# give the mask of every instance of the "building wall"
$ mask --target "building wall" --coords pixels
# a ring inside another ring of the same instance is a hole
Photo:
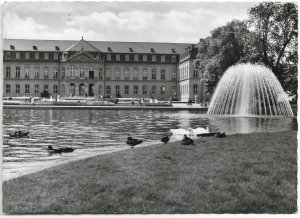
[[[177,64],[162,64],[140,63],[80,63],[68,62],[64,63],[52,62],[16,61],[5,61],[3,66],[4,78],[4,96],[40,96],[41,92],[46,88],[53,95],[68,96],[72,93],[73,96],[84,96],[89,95],[89,84],[93,84],[93,90],[94,96],[99,97],[109,95],[116,98],[116,86],[120,87],[121,97],[148,98],[156,98],[160,100],[168,100],[172,97],[177,97],[176,83],[177,77]],[[89,79],[89,70],[94,69],[94,79]],[[10,67],[10,77],[6,77],[6,67]],[[10,84],[10,93],[6,93],[6,85]],[[16,67],[19,67],[19,78],[16,78]],[[20,91],[16,94],[16,84],[20,85]],[[29,92],[25,94],[25,85],[29,85]],[[125,92],[125,86],[128,86],[129,91],[127,95]],[[110,86],[110,93],[103,92]],[[28,77],[25,76],[25,68],[28,69]],[[138,87],[137,95],[134,91],[134,86]],[[80,75],[81,68],[84,72],[84,76]],[[152,78],[152,71],[155,72],[156,76]],[[35,91],[35,85],[39,86],[38,91]],[[35,74],[38,68],[38,78]],[[152,90],[152,87],[155,87],[155,94]],[[83,89],[78,88],[83,84]],[[75,88],[71,88],[71,84],[75,86]],[[58,87],[55,90],[54,85]],[[65,72],[63,75],[63,67]],[[108,70],[110,72],[108,78]],[[164,77],[162,75],[164,70]],[[117,72],[119,70],[119,76]]]

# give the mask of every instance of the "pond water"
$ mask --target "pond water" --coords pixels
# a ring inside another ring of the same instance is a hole
[[[227,134],[295,130],[297,129],[297,122],[296,118],[241,117],[209,116],[198,111],[191,111],[183,110],[179,111],[167,110],[69,110],[34,110],[26,109],[22,110],[10,109],[3,109],[3,179],[6,180],[37,171],[59,164],[95,155],[107,153],[130,148],[126,143],[127,136],[145,140],[140,146],[147,146],[160,142],[161,137],[167,134],[171,135],[170,129],[186,128],[208,127],[211,129],[217,129]],[[46,149],[49,144],[54,147],[61,146],[71,146],[77,149],[73,153],[54,154],[50,155]],[[14,139],[9,137],[8,133],[11,133],[17,130],[30,131],[29,138]],[[175,140],[172,136],[170,140]]]

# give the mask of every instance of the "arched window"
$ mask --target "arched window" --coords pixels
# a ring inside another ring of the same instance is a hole
[[[136,84],[134,87],[134,94],[137,95],[138,93],[138,86]]]
[[[58,85],[54,85],[53,88],[53,93],[56,94],[58,93]]]
[[[99,95],[102,95],[102,85],[99,85]]]
[[[134,80],[138,80],[139,76],[138,78],[138,68],[134,68]]]
[[[193,92],[194,94],[198,94],[198,85],[196,84],[194,84],[193,88]]]
[[[152,86],[151,91],[151,93],[153,96],[156,95],[156,86]]]
[[[20,67],[18,66],[16,66],[15,71],[15,76],[16,78],[20,78]]]
[[[166,73],[165,69],[161,69],[161,80],[165,80],[166,78]]]
[[[156,73],[157,71],[154,67],[152,70],[152,80],[156,80]]]
[[[121,75],[120,70],[119,68],[116,68],[116,74],[115,72],[116,76],[115,74],[115,79],[120,80]]]
[[[65,78],[65,68],[66,67],[62,66],[61,71],[61,78]]]
[[[85,71],[84,73],[84,67],[80,66],[79,73],[80,71],[80,78],[84,78]]]
[[[9,94],[10,92],[10,88],[11,90],[10,85],[11,84],[6,84],[6,93]]]
[[[63,83],[61,86],[61,94],[65,94],[65,85]]]
[[[127,68],[125,68],[125,76],[124,74],[125,80],[129,80],[129,69]]]
[[[73,64],[70,69],[70,77],[75,77],[75,70]]]
[[[165,86],[161,86],[161,93],[162,95],[165,94],[166,88]]]
[[[143,87],[143,95],[147,95],[147,90],[148,88],[145,84]]]
[[[127,85],[125,85],[124,94],[127,95],[129,94],[129,86]]]
[[[103,77],[103,69],[101,68],[99,68],[99,79],[101,79],[102,81]]]
[[[106,68],[106,79],[110,79],[110,68]]]
[[[174,67],[172,70],[172,80],[176,80],[176,69]]]
[[[53,69],[54,73],[53,78],[58,78],[58,72],[57,67],[54,67]]]
[[[39,92],[39,84],[35,84],[35,94],[38,94]]]
[[[20,86],[21,85],[17,84],[15,86],[15,93],[18,94],[20,93]]]
[[[108,84],[108,86],[106,86],[106,94],[109,95],[111,94],[111,88]]]
[[[143,71],[143,78],[144,80],[148,79],[148,72],[147,68],[144,68]]]
[[[11,70],[10,66],[7,66],[6,69],[6,78],[10,78],[11,76]]]
[[[49,68],[48,67],[44,67],[44,78],[49,78]]]
[[[29,94],[30,92],[30,85],[29,84],[25,84],[25,94]]]

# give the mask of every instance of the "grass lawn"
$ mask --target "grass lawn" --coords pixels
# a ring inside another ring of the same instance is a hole
[[[232,135],[222,139],[211,137],[201,138],[192,146],[185,146],[175,143],[139,148],[94,157],[48,169],[40,172],[3,182],[3,213],[19,214],[28,213],[73,213],[128,214],[135,213],[139,214],[208,213],[295,213],[297,209],[297,131],[276,133],[262,133],[239,135]]]

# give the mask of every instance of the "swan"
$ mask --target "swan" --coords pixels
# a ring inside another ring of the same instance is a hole
[[[206,129],[201,127],[195,128],[197,129],[192,129],[190,126],[188,129],[189,133],[190,131],[190,136],[197,136],[199,134],[209,133],[209,128],[207,127]]]
[[[188,135],[191,133],[187,130],[183,129],[170,129],[170,131],[171,131],[173,135],[186,135],[184,134]]]

